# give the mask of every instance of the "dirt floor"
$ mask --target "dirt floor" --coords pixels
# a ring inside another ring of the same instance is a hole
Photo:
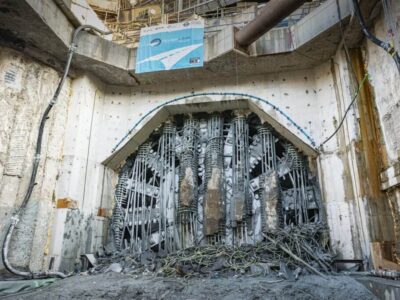
[[[176,300],[183,299],[187,300],[194,299],[238,299],[242,300],[249,299],[338,299],[342,300],[361,299],[376,299],[374,295],[362,285],[352,278],[347,276],[329,276],[325,279],[315,275],[301,275],[297,281],[290,281],[271,276],[265,277],[248,277],[210,278],[194,278],[190,279],[178,278],[165,278],[150,276],[135,276],[113,272],[89,276],[75,276],[55,282],[51,286],[40,288],[34,292],[10,296],[5,299],[124,299],[171,299]]]

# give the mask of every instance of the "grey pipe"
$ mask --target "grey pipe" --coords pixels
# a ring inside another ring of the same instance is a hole
[[[271,29],[275,26],[286,17],[292,13],[306,2],[310,0],[271,0],[260,10],[260,14],[257,16],[249,23],[235,34],[235,40],[238,45],[245,48],[254,42]]]
[[[2,258],[4,266],[10,273],[27,278],[43,278],[52,277],[67,278],[66,274],[59,272],[46,271],[42,272],[20,271],[14,268],[8,260],[8,253],[10,241],[15,228],[20,218],[21,214],[25,208],[31,196],[34,187],[40,160],[44,127],[52,108],[56,102],[69,72],[70,67],[73,55],[75,53],[77,46],[77,39],[80,32],[87,29],[92,30],[104,35],[112,33],[113,32],[104,32],[91,25],[82,25],[74,30],[71,44],[69,50],[66,64],[63,75],[51,100],[42,116],[39,129],[36,145],[35,157],[33,162],[32,171],[28,187],[21,205],[11,219],[11,223],[8,228],[3,244],[2,251]]]

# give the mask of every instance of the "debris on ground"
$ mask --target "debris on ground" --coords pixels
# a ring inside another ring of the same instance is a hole
[[[224,245],[206,245],[184,249],[168,255],[162,251],[157,253],[149,251],[137,255],[124,252],[105,255],[96,258],[95,265],[93,259],[89,256],[94,266],[85,271],[49,286],[27,294],[14,295],[11,299],[97,299],[101,298],[114,299],[280,299],[345,299],[377,299],[370,291],[351,277],[331,272],[333,256],[328,246],[326,226],[307,226],[282,229],[266,236],[264,241],[255,244],[232,247]]]
[[[277,278],[273,276],[263,277],[241,277],[243,276],[224,278],[164,278],[153,276],[142,276],[138,277],[127,274],[110,272],[89,276],[74,276],[57,282],[48,287],[42,288],[28,294],[10,296],[5,299],[26,299],[31,300],[54,299],[105,299],[170,300],[186,300],[190,299],[203,300],[215,299],[222,300],[240,299],[245,300],[268,299],[287,299],[308,300],[313,299],[318,300],[323,299],[370,300],[377,299],[365,286],[348,276],[337,276],[327,275],[328,280],[324,279],[317,275],[308,275],[302,276],[295,282]]]
[[[109,256],[99,257],[97,261],[97,266],[89,270],[89,274],[97,274],[105,272],[121,272],[127,274],[155,273],[160,276],[181,276],[186,277],[203,276],[218,276],[222,275],[233,276],[239,274],[266,275],[273,272],[288,280],[294,280],[301,274],[313,273],[322,276],[331,272],[331,265],[333,256],[329,249],[326,228],[323,224],[308,224],[300,227],[290,227],[276,231],[265,236],[265,240],[252,245],[243,245],[235,247],[224,245],[208,245],[188,248],[167,255],[163,252],[159,253],[149,251],[136,255],[123,252]]]
[[[10,280],[0,281],[0,298],[10,295],[12,295],[23,292],[25,293],[27,292],[31,292],[39,288],[43,287],[48,286],[59,280],[60,279],[52,278],[47,278],[45,279],[20,280]]]

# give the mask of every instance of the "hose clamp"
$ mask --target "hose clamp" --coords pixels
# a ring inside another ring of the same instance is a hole
[[[36,162],[40,161],[41,155],[40,154],[36,154],[34,158],[34,162]]]
[[[73,43],[72,43],[69,48],[69,52],[75,52],[77,49],[77,45]]]
[[[19,221],[19,219],[18,215],[15,215],[11,217],[11,222],[13,225],[17,225]]]
[[[33,279],[40,279],[47,278],[48,276],[48,272],[46,271],[42,272],[30,272],[32,280]]]
[[[396,51],[394,47],[390,44],[388,44],[388,53],[393,56],[395,55]]]

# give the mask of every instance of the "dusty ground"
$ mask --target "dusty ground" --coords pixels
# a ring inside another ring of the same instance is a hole
[[[361,299],[377,299],[366,288],[352,278],[345,276],[329,276],[328,280],[312,275],[301,276],[297,281],[292,282],[274,277],[237,277],[208,279],[196,278],[192,279],[149,277],[144,276],[137,278],[133,276],[116,273],[106,273],[92,276],[76,276],[59,281],[48,287],[38,289],[37,291],[26,294],[15,295],[6,299],[124,299],[171,299],[175,300],[184,299],[216,299],[220,300],[225,299],[229,300],[238,299],[242,300],[249,299],[338,299],[342,300]]]

